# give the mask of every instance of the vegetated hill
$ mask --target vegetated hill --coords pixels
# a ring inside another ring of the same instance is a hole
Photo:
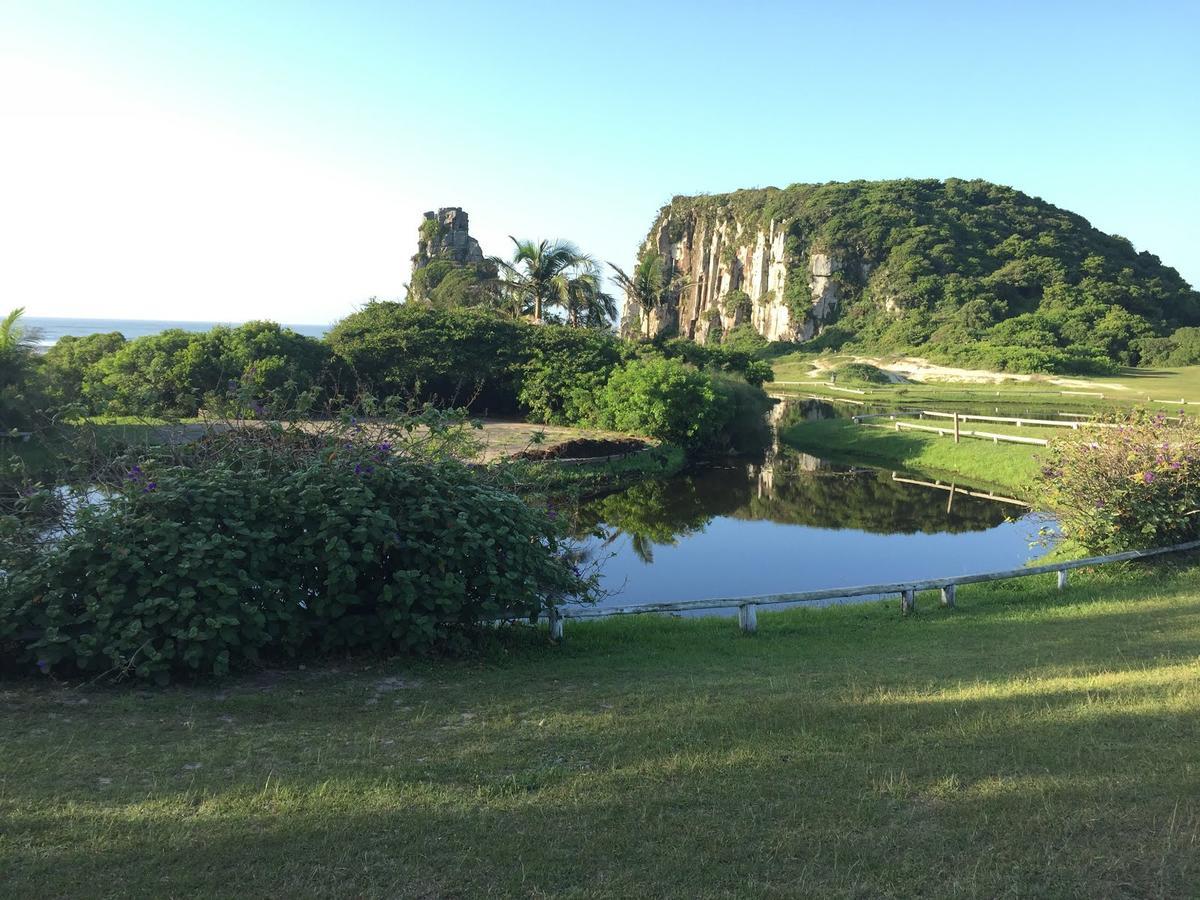
[[[948,179],[804,184],[692,197],[678,196],[660,210],[638,259],[656,255],[661,260],[663,289],[654,302],[627,303],[625,334],[649,336],[672,330],[698,341],[799,342],[812,349],[855,348],[878,352],[918,352],[947,361],[1029,371],[1106,371],[1120,364],[1200,361],[1200,320],[1200,295],[1174,270],[1150,252],[1138,252],[1127,239],[1099,231],[1080,216],[1008,187],[977,180]]]

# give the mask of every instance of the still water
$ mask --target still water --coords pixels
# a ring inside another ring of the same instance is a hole
[[[602,586],[609,595],[600,605],[616,606],[788,592],[965,574],[1015,568],[1046,552],[1043,546],[1031,546],[1047,519],[1023,507],[897,480],[914,476],[866,467],[835,466],[775,443],[760,462],[733,461],[673,478],[639,484],[629,490],[593,501],[583,509],[580,526],[597,529],[587,548],[600,568]]]

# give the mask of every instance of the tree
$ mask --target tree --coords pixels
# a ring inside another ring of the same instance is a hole
[[[514,317],[530,314],[536,323],[545,321],[545,312],[548,307],[557,305],[567,308],[570,302],[571,282],[592,264],[591,260],[580,252],[575,245],[567,241],[553,241],[543,240],[538,243],[509,236],[515,246],[511,262],[499,258],[493,259],[500,271],[501,281],[512,303]]]
[[[37,333],[23,326],[21,320],[24,314],[24,308],[16,308],[0,321],[0,429],[13,428],[27,423],[35,405],[35,366],[36,358],[34,350]]]
[[[606,329],[614,323],[618,314],[615,298],[604,291],[599,268],[593,260],[587,258],[579,264],[579,272],[569,280],[566,305],[567,324],[573,327],[584,327]]]
[[[664,266],[661,256],[656,252],[650,251],[640,259],[631,276],[611,261],[609,265],[614,272],[615,279],[624,292],[627,299],[626,316],[632,308],[640,317],[663,303],[665,296]]]

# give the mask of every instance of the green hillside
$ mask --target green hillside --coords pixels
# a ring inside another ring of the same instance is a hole
[[[1115,365],[1163,364],[1178,365],[1200,361],[1200,293],[1150,251],[1138,251],[1127,239],[1095,229],[1083,217],[1011,188],[977,180],[947,179],[805,184],[696,197],[676,197],[660,211],[644,253],[651,252],[657,235],[677,241],[703,223],[726,223],[743,235],[774,223],[786,228],[785,254],[788,273],[783,300],[799,320],[813,309],[807,270],[811,253],[830,254],[841,266],[833,275],[839,300],[807,345],[813,349],[854,348],[880,352],[918,352],[947,361],[1026,371],[1108,372]]]

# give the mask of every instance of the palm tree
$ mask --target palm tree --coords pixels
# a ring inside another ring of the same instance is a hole
[[[21,325],[20,321],[24,314],[24,308],[16,308],[0,321],[0,353],[13,351],[23,347],[28,347],[33,339],[34,335]]]
[[[652,251],[645,254],[638,262],[631,276],[615,264],[609,263],[615,274],[615,280],[625,293],[628,303],[641,315],[656,308],[663,302],[666,288],[662,256],[656,252]]]
[[[599,267],[593,259],[585,258],[578,266],[578,273],[572,277],[568,283],[568,291],[566,305],[567,325],[596,328],[607,328],[614,322],[618,314],[615,298],[603,290],[602,276]]]
[[[501,274],[501,282],[512,299],[514,306],[514,315],[519,316],[529,310],[535,322],[543,322],[546,307],[555,305],[568,306],[571,280],[578,274],[576,270],[591,262],[572,243],[565,241],[520,241],[510,236],[515,248],[511,262],[498,258],[494,260]]]

